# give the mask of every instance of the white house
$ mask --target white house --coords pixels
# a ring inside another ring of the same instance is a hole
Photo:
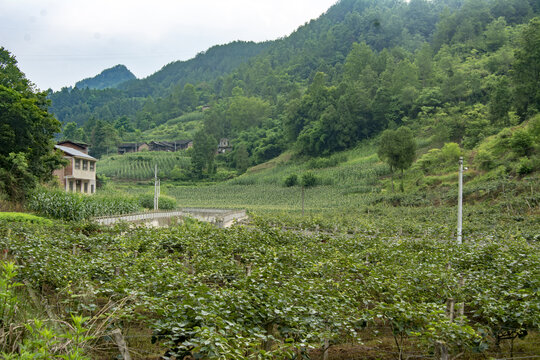
[[[68,160],[69,164],[65,167],[61,169],[55,170],[53,174],[58,177],[59,180],[66,192],[74,192],[86,194],[93,194],[96,190],[96,159],[88,154],[88,145],[69,141],[63,141],[54,146],[64,153],[64,158]]]

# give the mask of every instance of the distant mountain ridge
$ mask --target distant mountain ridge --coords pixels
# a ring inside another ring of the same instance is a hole
[[[120,64],[111,68],[104,70],[99,74],[94,77],[84,79],[76,83],[75,87],[82,89],[86,88],[100,90],[110,88],[117,88],[121,84],[127,82],[127,81],[136,79],[136,76],[124,65]]]
[[[174,61],[164,66],[153,74],[145,78],[127,82],[117,88],[123,90],[127,96],[131,97],[148,96],[168,96],[174,88],[182,88],[186,83],[197,84],[205,82],[211,83],[218,78],[229,74],[243,64],[247,63],[253,58],[262,54],[272,45],[271,41],[256,43],[252,41],[234,41],[227,44],[213,46],[205,51],[201,52],[191,59],[183,61]]]

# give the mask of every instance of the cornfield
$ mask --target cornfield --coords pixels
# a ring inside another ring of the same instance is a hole
[[[100,216],[123,214],[135,212],[139,210],[139,200],[135,198],[130,198],[123,196],[112,196],[109,194],[105,196],[96,195],[92,196],[87,196],[79,194],[68,193],[57,190],[50,190],[40,189],[31,196],[27,204],[28,209],[45,216],[52,218],[78,221]]]

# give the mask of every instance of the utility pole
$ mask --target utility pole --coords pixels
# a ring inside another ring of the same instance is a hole
[[[462,209],[463,203],[462,205],[463,199],[463,157],[459,157],[459,176],[458,185],[458,213],[457,236],[457,242],[458,244],[462,244]]]
[[[155,166],[155,183],[154,202],[154,211],[157,211],[159,208],[159,204],[160,186],[160,181],[157,177],[157,163]]]
[[[304,185],[302,185],[301,188],[301,195],[302,211],[302,218],[304,215],[304,196],[305,198],[304,191]]]

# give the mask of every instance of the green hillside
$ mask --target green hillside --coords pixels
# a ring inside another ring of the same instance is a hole
[[[89,118],[96,117],[111,122],[123,117],[130,118],[131,128],[147,129],[153,124],[144,122],[149,115],[152,123],[159,124],[191,110],[190,105],[196,107],[199,102],[204,103],[211,101],[212,83],[216,78],[226,75],[243,63],[264,51],[268,44],[256,44],[252,42],[242,42],[238,41],[227,45],[217,45],[187,61],[176,61],[165,66],[154,74],[144,79],[136,79],[123,83],[119,89],[112,89],[96,90],[80,88],[71,89],[65,88],[49,95],[52,102],[50,109],[61,122],[74,122],[80,126],[85,125]],[[191,103],[190,94],[183,93],[185,84],[195,84],[199,94],[196,103]],[[86,131],[89,136],[91,131]]]
[[[127,81],[131,80],[136,79],[135,75],[123,65],[117,65],[113,67],[105,70],[104,70],[99,74],[94,77],[85,79],[80,81],[75,84],[75,87],[82,89],[86,88],[100,90],[108,88],[116,88],[121,84]]]
[[[172,179],[162,181],[162,192],[177,199],[179,206],[187,207],[247,208],[252,215],[289,226],[319,227],[333,231],[337,229],[353,232],[365,226],[373,227],[382,222],[396,228],[407,218],[411,227],[434,225],[441,232],[441,223],[448,236],[455,232],[458,182],[458,157],[463,156],[466,169],[464,177],[465,227],[478,229],[479,216],[482,220],[482,229],[488,231],[490,226],[505,228],[511,223],[520,224],[530,236],[537,229],[540,204],[540,175],[531,169],[540,162],[540,116],[536,116],[533,120],[521,126],[504,129],[499,133],[484,140],[474,150],[462,150],[454,143],[448,143],[439,148],[432,148],[429,134],[421,134],[418,141],[418,159],[404,174],[404,192],[398,191],[400,179],[396,174],[396,190],[392,192],[390,167],[377,157],[378,139],[364,141],[355,148],[326,157],[317,157],[306,161],[286,153],[270,161],[248,169],[246,173],[229,181],[204,186],[180,184]],[[126,185],[121,182],[107,185],[116,190],[143,193],[150,191],[151,185]],[[312,174],[316,180],[314,186],[304,189],[304,215],[302,215],[302,192],[300,184],[305,174]],[[287,179],[296,174],[297,184],[287,184]],[[486,154],[500,154],[494,158]]]
[[[535,114],[540,110],[540,78],[535,66],[540,60],[540,23],[538,2],[522,0],[502,1],[494,0],[456,2],[451,0],[398,2],[392,1],[341,0],[320,17],[300,27],[288,37],[262,44],[236,42],[212,48],[189,61],[172,63],[146,79],[127,83],[119,89],[75,91],[52,94],[53,111],[66,111],[66,117],[82,125],[74,135],[91,143],[94,156],[114,152],[117,143],[159,140],[194,139],[195,148],[177,165],[163,163],[167,178],[196,183],[221,181],[251,168],[250,172],[229,183],[281,187],[285,177],[312,169],[323,186],[337,186],[343,194],[385,194],[391,191],[391,179],[404,171],[405,198],[381,201],[417,204],[447,202],[446,195],[452,198],[456,157],[463,153],[471,169],[467,174],[480,193],[498,194],[500,187],[536,173],[540,168]],[[377,140],[383,131],[408,127],[415,136],[418,149],[411,157],[417,162],[392,172],[377,154]],[[140,180],[151,176],[133,157],[104,159],[104,174],[115,179]],[[224,155],[214,156],[220,138],[230,138],[234,150]],[[284,154],[290,154],[293,160],[257,174],[252,170],[278,163]],[[365,159],[356,156],[359,147],[365,149],[371,143]],[[143,83],[146,93],[134,90]],[[493,192],[486,184],[498,183]],[[89,119],[79,123],[78,116]],[[396,180],[396,190],[402,181]]]
[[[158,174],[160,178],[168,179],[181,177],[182,171],[188,171],[191,163],[190,157],[186,155],[185,151],[171,152],[154,152],[144,151],[144,152],[105,156],[101,160],[97,168],[97,172],[98,176],[103,176],[119,180],[148,180],[153,178],[155,174],[155,166],[158,165]]]

